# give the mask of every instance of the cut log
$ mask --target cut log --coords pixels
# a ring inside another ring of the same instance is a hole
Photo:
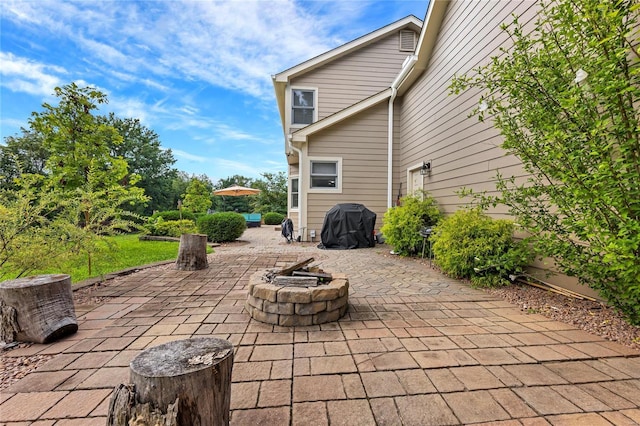
[[[208,267],[208,263],[206,251],[207,243],[207,236],[202,234],[181,234],[178,257],[176,263],[176,269],[189,271],[206,269]]]
[[[308,287],[316,287],[318,284],[318,278],[314,277],[292,276],[275,276],[273,280],[273,284],[279,286],[285,286]]]
[[[167,426],[186,425],[214,426],[229,424],[229,415],[231,388],[231,378],[233,363],[233,345],[226,340],[215,338],[195,338],[170,342],[145,350],[133,359],[130,365],[131,385],[119,385],[114,391],[111,400],[107,422],[108,426],[136,424],[154,425],[159,424]]]
[[[59,338],[76,332],[78,328],[72,296],[70,275],[62,274],[35,276],[0,282],[0,339],[6,342],[20,341],[24,342],[49,343]]]
[[[319,278],[317,279],[321,282],[330,282],[332,279],[332,275],[327,273],[321,272],[314,272],[296,271],[292,271],[292,276],[314,277]]]
[[[277,272],[277,275],[287,276],[291,275],[293,271],[303,268],[305,266],[314,261],[313,257],[297,263],[288,267],[284,268]]]

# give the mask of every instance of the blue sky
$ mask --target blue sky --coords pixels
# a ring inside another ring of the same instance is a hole
[[[100,113],[112,112],[123,118],[137,118],[158,134],[163,147],[171,149],[177,161],[175,167],[190,174],[207,174],[213,181],[237,174],[257,178],[264,172],[286,171],[283,137],[271,82],[272,75],[411,14],[423,20],[428,0],[376,1],[357,0],[317,1],[278,0],[274,1],[138,1],[128,0],[90,1],[2,0],[0,30],[0,139],[19,133],[20,127],[25,127],[32,111],[40,111],[43,102],[56,103],[52,95],[54,87],[74,82],[79,85],[96,87],[108,95],[109,103]]]

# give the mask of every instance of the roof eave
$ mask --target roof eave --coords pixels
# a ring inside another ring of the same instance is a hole
[[[448,5],[451,0],[432,0],[430,2],[416,48],[417,61],[412,69],[398,86],[398,95],[404,94],[427,68],[429,64]]]
[[[384,37],[393,32],[407,27],[411,27],[416,31],[420,31],[423,25],[422,21],[413,15],[410,15],[395,22],[338,47],[308,60],[279,73],[274,76],[274,81],[280,83],[287,83],[293,78],[341,57],[355,50],[372,43]]]

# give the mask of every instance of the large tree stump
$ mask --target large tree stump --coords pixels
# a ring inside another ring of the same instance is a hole
[[[119,385],[114,391],[110,403],[107,426],[124,426],[131,424],[177,426],[209,426],[228,425],[231,390],[231,377],[233,362],[233,345],[226,340],[205,337],[174,341],[147,349],[134,358],[130,365],[131,385]]]
[[[202,234],[181,234],[178,257],[176,263],[176,269],[183,270],[197,270],[206,269],[208,265],[206,250],[207,244],[207,236]]]
[[[78,328],[72,296],[70,275],[56,274],[54,275],[41,275],[0,282],[0,339],[6,342],[19,341],[41,343],[48,343],[66,335],[75,333]]]

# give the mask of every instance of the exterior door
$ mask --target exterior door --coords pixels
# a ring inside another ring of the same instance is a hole
[[[420,169],[410,171],[410,175],[408,193],[408,195],[411,195],[418,191],[423,189],[423,177],[420,173]]]

